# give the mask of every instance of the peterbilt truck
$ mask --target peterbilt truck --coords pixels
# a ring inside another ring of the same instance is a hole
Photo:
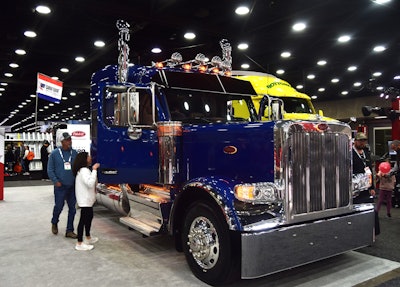
[[[144,66],[126,64],[127,48],[122,48],[119,65],[111,65],[93,74],[91,82],[92,155],[94,162],[102,163],[98,175],[97,202],[121,214],[120,223],[147,236],[173,236],[177,250],[184,252],[187,262],[195,276],[210,285],[219,285],[239,279],[253,279],[369,245],[373,242],[374,212],[371,204],[352,205],[352,197],[355,187],[352,182],[351,131],[347,124],[320,120],[284,120],[279,112],[273,113],[275,119],[265,122],[260,121],[251,98],[256,94],[250,82],[230,77],[226,54],[230,44],[220,41],[225,57],[208,61],[201,55],[193,60],[184,62],[178,54],[163,62]],[[269,102],[271,110],[279,111],[282,105],[280,101]]]

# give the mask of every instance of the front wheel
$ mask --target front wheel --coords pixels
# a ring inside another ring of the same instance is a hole
[[[219,285],[228,283],[240,278],[240,255],[241,253],[238,235],[234,236],[229,230],[225,220],[222,215],[218,207],[203,201],[199,201],[192,204],[187,211],[185,218],[182,235],[183,249],[189,266],[196,277],[210,285]]]

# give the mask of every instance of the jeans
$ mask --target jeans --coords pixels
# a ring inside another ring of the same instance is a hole
[[[74,227],[73,225],[74,219],[76,212],[76,203],[75,190],[75,186],[63,186],[59,187],[54,187],[54,193],[55,203],[53,211],[53,216],[51,220],[51,224],[57,224],[59,220],[59,217],[62,211],[64,206],[64,202],[66,201],[68,206],[68,218],[66,232],[74,231]]]

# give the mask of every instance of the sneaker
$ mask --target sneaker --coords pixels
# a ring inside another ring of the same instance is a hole
[[[51,229],[53,234],[56,235],[58,234],[58,229],[57,224],[52,224],[52,228]]]
[[[89,245],[83,242],[81,244],[77,244],[75,245],[75,249],[79,251],[86,251],[91,250],[95,247],[93,245]]]
[[[75,239],[77,238],[77,234],[73,233],[75,232],[70,231],[68,232],[66,232],[65,237]]]
[[[98,238],[97,237],[93,237],[93,236],[89,239],[85,238],[84,241],[85,244],[92,244],[97,242],[98,240]]]

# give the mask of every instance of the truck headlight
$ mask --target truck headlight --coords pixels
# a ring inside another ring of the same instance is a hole
[[[276,203],[281,200],[280,192],[281,188],[276,185],[272,183],[267,182],[263,183],[243,184],[239,184],[235,186],[234,191],[235,196],[238,200],[246,202],[255,203],[267,204]]]

